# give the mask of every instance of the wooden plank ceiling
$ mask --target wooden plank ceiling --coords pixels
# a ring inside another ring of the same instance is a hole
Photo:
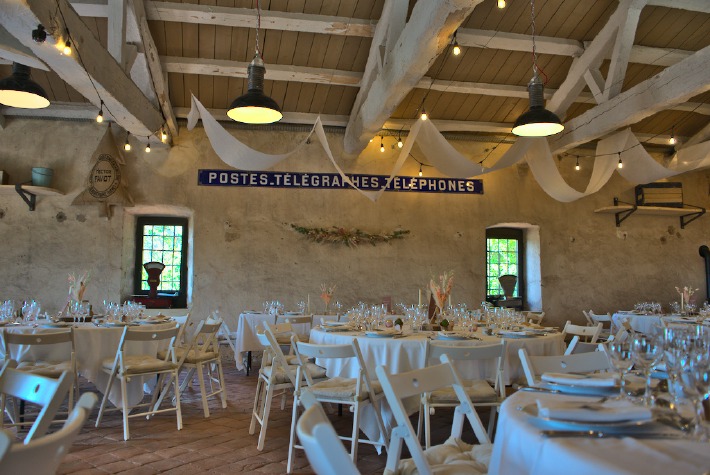
[[[334,120],[344,127],[353,111],[361,77],[366,70],[376,24],[382,15],[386,0],[262,0],[263,17],[259,40],[267,69],[292,80],[266,80],[265,92],[278,102],[287,116],[293,113],[336,116]],[[392,124],[402,124],[415,118],[423,106],[434,120],[458,122],[457,129],[480,133],[492,133],[474,124],[490,123],[502,131],[529,107],[525,87],[532,74],[530,1],[508,0],[505,9],[497,8],[495,0],[483,0],[463,22],[456,34],[463,53],[454,57],[449,46],[444,48],[416,87],[412,88],[391,114]],[[246,92],[245,68],[238,78],[231,71],[234,62],[248,63],[255,53],[255,0],[144,0],[151,35],[167,78],[170,104],[178,117],[184,117],[189,109],[191,93],[220,117],[235,98]],[[548,98],[564,82],[575,59],[599,33],[621,3],[616,0],[535,0],[538,64],[545,78]],[[657,5],[664,1],[656,0],[641,9],[630,62],[623,78],[622,92],[649,79],[679,60],[710,45],[710,13],[702,6],[694,11]],[[710,113],[710,92],[703,92],[685,103],[654,114],[631,126],[642,137],[693,136],[707,126]],[[348,34],[275,29],[266,19],[276,13],[296,14],[299,19],[325,20],[340,16],[353,31]],[[52,71],[33,70],[32,77],[46,89],[52,102],[85,104],[87,100]],[[588,86],[566,112],[565,121],[578,116],[596,105]],[[82,16],[87,26],[104,47],[107,42],[107,18],[99,16]],[[231,26],[225,12],[251,14],[250,25]],[[103,4],[101,0],[77,0],[72,2],[80,15],[85,4]],[[602,76],[606,76],[610,66],[609,54],[598,69]],[[0,78],[10,74],[10,64],[0,65]],[[679,6],[698,4],[693,0],[678,0]],[[523,46],[510,46],[511,38],[522,40]],[[640,60],[643,47],[653,58]],[[417,1],[409,0],[408,19]],[[548,46],[558,41],[566,51]]]

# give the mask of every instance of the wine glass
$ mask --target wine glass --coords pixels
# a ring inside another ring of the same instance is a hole
[[[641,334],[635,334],[631,344],[631,354],[633,363],[637,368],[641,369],[645,377],[645,389],[643,399],[643,404],[649,406],[653,406],[653,397],[651,391],[651,375],[653,366],[659,362],[663,354],[663,350],[661,340],[656,337],[651,337]]]
[[[615,340],[610,343],[608,347],[608,354],[613,365],[619,373],[620,395],[616,398],[620,400],[626,397],[624,386],[624,380],[626,373],[628,373],[634,364],[632,357],[631,344],[628,340],[621,341]]]

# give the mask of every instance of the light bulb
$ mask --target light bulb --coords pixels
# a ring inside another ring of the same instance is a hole
[[[369,141],[369,143],[372,143],[373,142],[373,138],[372,137]]]
[[[124,149],[125,151],[129,151],[131,150],[131,146],[127,137],[124,145]]]
[[[622,169],[623,167],[623,163],[620,157],[618,163],[617,167],[618,169]]]
[[[399,149],[403,148],[403,142],[401,138],[402,137],[398,138],[398,140],[397,145]]]
[[[425,109],[422,109],[421,116],[421,120],[425,121],[429,118],[428,117],[427,113]]]
[[[163,143],[167,142],[168,138],[168,136],[167,132],[163,129],[161,132],[161,140]]]
[[[675,135],[671,135],[671,136],[668,141],[670,145],[674,145],[678,142],[677,141],[674,136]]]
[[[96,118],[96,122],[98,123],[102,123],[104,119],[103,118],[103,114],[102,110],[100,110]]]
[[[498,8],[501,9],[505,8],[506,4],[505,0],[498,0],[497,3]]]
[[[151,151],[150,143],[148,143],[145,148],[145,152],[148,153],[152,152]]]
[[[461,51],[461,49],[457,42],[454,42],[453,51],[452,51],[455,56],[456,56],[460,55]]]
[[[422,177],[423,176],[422,165],[420,164],[419,172],[418,173],[419,177]]]
[[[580,171],[581,168],[579,164],[576,164],[575,166],[575,170],[578,171]]]
[[[68,39],[67,39],[64,46],[62,51],[64,55],[68,56],[72,54],[71,41]]]

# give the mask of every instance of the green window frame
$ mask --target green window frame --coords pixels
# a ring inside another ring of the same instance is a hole
[[[173,308],[186,308],[187,299],[188,218],[144,216],[137,218],[136,227],[134,287],[134,295],[148,295],[149,289],[147,282],[148,275],[143,266],[144,263],[154,261],[161,262],[166,266],[161,275],[161,281],[158,293],[173,296]]]
[[[507,274],[518,276],[513,298],[524,298],[524,234],[522,229],[508,228],[492,228],[486,230],[486,295],[488,300],[501,298],[504,294],[497,278]]]

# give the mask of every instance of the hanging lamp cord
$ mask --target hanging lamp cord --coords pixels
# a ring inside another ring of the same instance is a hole
[[[256,0],[257,14],[257,18],[256,39],[256,55],[257,53],[262,60],[263,60],[263,56],[260,50],[259,43],[260,20],[260,1]]]

